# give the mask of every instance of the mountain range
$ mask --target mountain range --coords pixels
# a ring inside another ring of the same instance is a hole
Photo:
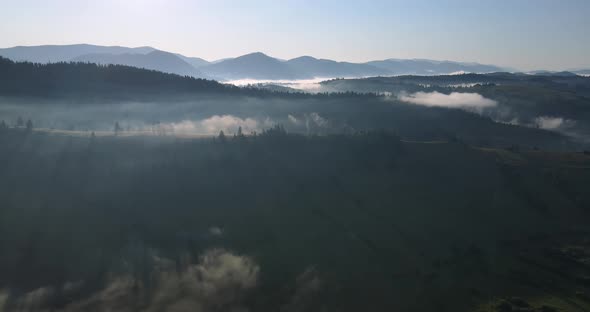
[[[87,54],[110,54],[115,55],[128,53],[131,54],[145,54],[153,51],[157,49],[149,47],[130,48],[117,46],[101,46],[85,44],[77,44],[73,45],[53,45],[31,46],[20,46],[9,48],[0,49],[0,56],[6,57],[15,61],[26,61],[38,63],[68,62],[77,57]]]
[[[393,59],[379,60],[362,63],[340,62],[327,59],[320,59],[309,56],[303,56],[287,60],[278,59],[259,52],[252,53],[234,58],[229,58],[210,62],[201,58],[163,51],[150,47],[141,47],[133,48],[117,46],[103,46],[84,44],[68,45],[20,46],[0,49],[0,55],[15,61],[26,61],[38,63],[73,62],[81,62],[124,65],[154,70],[186,76],[213,79],[221,81],[244,79],[267,80],[289,80],[338,77],[353,78],[379,76],[414,75],[440,75],[458,73],[484,73],[510,71],[508,69],[493,65],[447,61],[438,61],[422,59]],[[587,70],[574,71],[575,74],[585,74]]]
[[[145,54],[136,53],[134,54],[130,53],[120,54],[98,53],[85,54],[71,59],[72,62],[79,62],[94,63],[102,65],[113,64],[124,65],[176,74],[183,76],[202,77],[206,76],[193,65],[177,55],[163,51],[155,50]]]

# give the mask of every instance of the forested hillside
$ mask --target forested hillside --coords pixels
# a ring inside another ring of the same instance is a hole
[[[85,137],[58,136],[12,129],[0,131],[0,238],[0,288],[8,311],[23,309],[101,311],[134,305],[143,309],[173,309],[187,300],[214,312],[240,308],[255,311],[314,311],[361,311],[369,301],[373,311],[410,310],[439,310],[466,311],[503,304],[499,299],[515,297],[535,307],[550,306],[565,312],[589,307],[586,300],[590,230],[587,223],[590,198],[584,187],[590,183],[590,156],[586,154],[475,148],[458,142],[403,142],[395,135],[379,132],[355,135],[311,137],[287,134],[279,126],[259,135],[196,140],[165,137]],[[205,282],[209,290],[198,288]]]

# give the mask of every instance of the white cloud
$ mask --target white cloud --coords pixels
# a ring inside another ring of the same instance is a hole
[[[42,287],[19,296],[13,296],[9,291],[0,289],[0,311],[4,311],[8,302],[17,305],[19,311],[55,311],[51,306],[55,299],[66,294],[73,301],[57,311],[66,312],[89,311],[106,311],[119,312],[137,310],[145,312],[170,311],[192,311],[196,312],[213,311],[247,311],[246,304],[249,295],[253,294],[259,285],[260,266],[250,257],[236,254],[224,249],[216,248],[205,251],[193,265],[188,258],[180,271],[175,261],[153,255],[153,264],[149,284],[144,284],[131,275],[111,276],[110,281],[102,288],[87,296],[79,291],[84,282],[66,282],[63,287],[57,289],[71,289],[65,293],[50,287]],[[324,283],[315,268],[310,267],[297,276],[293,286],[288,288],[290,293],[288,299],[282,302],[276,311],[284,312],[307,311],[319,311],[322,303],[320,298]]]
[[[260,268],[250,257],[235,254],[223,249],[210,249],[201,256],[197,264],[191,265],[181,272],[177,272],[175,263],[167,259],[153,257],[156,264],[153,274],[154,282],[149,290],[130,276],[122,276],[112,279],[106,287],[83,300],[69,304],[63,311],[131,311],[131,307],[142,306],[141,310],[145,312],[168,311],[207,311],[218,310],[221,306],[236,312],[242,308],[242,300],[249,290],[257,287]],[[35,296],[35,308],[41,307],[39,299],[45,298],[48,293],[45,287],[24,296],[18,300],[31,300]],[[2,307],[3,293],[0,291],[0,307]]]
[[[327,127],[329,122],[328,121],[328,120],[322,117],[317,113],[315,112],[313,112],[309,114],[309,118],[319,127]]]
[[[215,296],[222,296],[227,298],[236,294],[228,294],[225,292],[237,289],[244,290],[252,288],[256,286],[259,272],[259,266],[253,262],[253,260],[247,257],[235,255],[222,249],[214,249],[207,252],[200,258],[200,262],[196,267],[192,268],[192,272],[198,277],[197,287],[203,295],[208,297]]]
[[[252,118],[241,118],[230,115],[214,115],[214,116],[201,120],[184,120],[179,122],[163,123],[151,127],[152,131],[158,134],[178,134],[185,135],[189,134],[206,135],[217,135],[220,131],[224,131],[226,134],[237,133],[239,127],[242,127],[242,131],[245,135],[254,131],[260,132],[262,127],[269,127],[268,124],[272,122],[268,119],[260,122]]]
[[[563,123],[563,118],[542,117],[539,117],[535,119],[536,124],[541,128],[551,130],[559,128]]]
[[[40,287],[25,294],[20,297],[16,300],[16,304],[24,311],[34,311],[39,310],[45,306],[55,293],[55,289],[52,287]]]
[[[219,227],[215,226],[211,226],[208,231],[210,235],[217,236],[222,236],[223,234],[223,229]]]
[[[8,291],[1,289],[0,290],[0,311],[6,311],[4,310],[7,300],[8,302],[9,295]]]
[[[280,312],[316,311],[319,308],[313,306],[314,300],[322,289],[322,285],[323,283],[314,267],[308,268],[296,278],[295,290],[288,303],[287,303],[281,307]]]
[[[554,117],[542,116],[535,119],[535,124],[540,128],[548,130],[555,130],[564,126],[570,125],[575,122],[573,121],[569,120],[559,117]]]
[[[267,80],[247,79],[233,80],[225,82],[225,83],[234,85],[238,86],[259,85],[275,85],[292,88],[297,90],[311,92],[317,92],[321,90],[323,86],[319,83],[326,80],[335,79],[332,77],[318,77],[312,79],[290,80]]]
[[[434,107],[439,107],[458,108],[480,112],[486,108],[494,107],[498,104],[495,100],[488,99],[477,93],[467,93],[453,92],[449,94],[444,94],[436,91],[434,92],[419,92],[409,95],[404,95],[400,97],[402,101],[415,104]]]
[[[299,125],[300,123],[300,121],[294,116],[290,114],[288,116],[288,120],[295,125]]]
[[[250,118],[242,119],[234,116],[228,115],[219,116],[215,115],[207,119],[200,121],[200,124],[204,131],[208,134],[216,133],[222,130],[228,132],[237,132],[238,127],[242,127],[243,132],[248,133],[252,131],[258,131],[258,122],[255,120]]]
[[[462,75],[470,73],[462,70],[461,71],[457,71],[446,74],[448,75]]]

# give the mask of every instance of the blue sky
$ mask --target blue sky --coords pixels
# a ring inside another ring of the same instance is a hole
[[[548,69],[590,68],[590,0],[504,0],[472,1],[456,0],[405,1],[387,0],[362,1],[308,0],[240,1],[218,0],[59,0],[45,1],[23,0],[0,0],[0,47],[23,45],[88,43],[104,45],[147,46],[212,60],[258,51],[277,57],[286,59],[303,55],[347,61],[362,61],[390,58],[425,58],[442,60],[473,61],[513,67],[521,70]]]

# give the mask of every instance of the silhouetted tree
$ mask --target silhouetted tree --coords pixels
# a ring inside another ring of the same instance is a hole
[[[6,129],[8,127],[4,120],[3,119],[0,123],[0,129]]]
[[[222,129],[219,133],[218,138],[218,139],[220,142],[224,142],[226,141],[226,137]]]
[[[24,125],[24,121],[22,117],[20,115],[17,119],[17,121],[16,126],[19,127],[23,127]]]
[[[236,136],[238,140],[245,140],[245,138],[246,138],[244,134],[241,125],[238,129],[237,134],[237,136]]]
[[[114,131],[115,135],[118,135],[122,130],[121,126],[120,126],[118,122],[119,121],[115,122]]]
[[[276,125],[268,129],[263,130],[262,135],[265,136],[273,136],[271,137],[285,136],[288,134],[287,133],[283,125],[281,124],[276,124]]]
[[[28,132],[31,132],[33,129],[33,124],[31,120],[29,118],[26,123],[26,128]]]

